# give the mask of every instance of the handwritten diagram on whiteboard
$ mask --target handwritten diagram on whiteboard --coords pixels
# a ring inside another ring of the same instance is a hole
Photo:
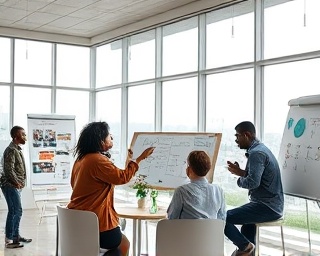
[[[291,106],[288,115],[280,149],[279,158],[279,163],[281,168],[282,178],[285,193],[300,197],[319,200],[320,198],[320,145],[320,105],[313,105],[308,106]]]
[[[145,160],[140,162],[139,170],[136,175],[145,175],[147,183],[156,188],[175,188],[190,181],[186,175],[187,157],[192,150],[205,150],[212,159],[212,167],[207,176],[208,180],[212,183],[214,169],[220,145],[222,133],[148,133],[144,132],[138,133],[134,133],[130,148],[133,150],[133,158],[138,157],[142,151],[149,147],[155,147],[154,153]]]

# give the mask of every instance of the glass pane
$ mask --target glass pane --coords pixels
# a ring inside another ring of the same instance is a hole
[[[320,79],[319,75],[320,63],[320,59],[314,59],[312,60],[302,61],[276,65],[269,66],[265,67],[264,75],[265,79],[264,83],[265,87],[264,91],[265,95],[265,122],[264,120],[265,137],[264,141],[273,151],[276,156],[278,156],[283,132],[289,108],[288,101],[294,98],[310,95],[319,94],[319,89]]]
[[[187,78],[189,79],[184,79],[166,82],[163,83],[163,98],[162,121],[162,131],[172,131],[183,132],[190,131],[197,132],[197,119],[198,101],[197,78]]]
[[[71,46],[67,45],[63,45],[57,44],[57,86],[74,87],[86,88],[90,88],[90,48],[88,47]]]
[[[113,147],[111,151],[112,158],[118,167],[123,167],[125,163],[125,158],[128,151],[121,152],[121,111],[121,89],[113,89],[115,90],[110,90],[97,93],[96,98],[96,121],[104,121],[108,123],[110,127],[110,131],[114,138],[113,143]]]
[[[56,107],[56,113],[63,115],[75,115],[76,131],[76,135],[78,136],[81,130],[89,121],[89,92],[78,91],[70,90],[57,90]]]
[[[235,5],[215,11],[211,12],[206,15],[207,33],[207,53],[206,51],[207,68],[212,68],[253,61],[254,57],[254,16],[253,11],[254,5],[252,0],[250,1],[246,1],[240,4]]]
[[[14,75],[14,79],[15,83],[31,84],[44,85],[51,85],[51,81],[52,43],[47,43],[24,40],[15,40],[15,61],[14,66],[15,70]]]
[[[2,169],[2,162],[1,160],[5,149],[11,141],[10,132],[11,127],[9,127],[9,117],[10,97],[10,91],[8,86],[0,86],[0,172]],[[0,55],[1,53],[1,47],[0,49]],[[0,41],[0,46],[1,44],[1,39]]]
[[[18,125],[23,127],[27,130],[27,114],[51,114],[51,90],[49,89],[36,88],[20,87],[14,87],[14,125]]]
[[[154,131],[155,107],[155,89],[154,84],[145,84],[147,85],[135,86],[129,88],[128,99],[128,145],[130,145],[132,138],[134,132],[146,132],[144,131],[152,132]],[[143,97],[143,100],[140,99]]]
[[[6,38],[0,38],[0,71],[1,69],[0,76],[0,82],[10,82],[10,68],[11,64],[10,53],[11,52],[10,39]]]
[[[147,32],[133,36],[129,38],[129,51],[128,62],[129,66],[128,71],[128,82],[153,78],[155,77],[155,32],[156,31],[152,30]]]
[[[0,141],[3,140],[10,140],[10,134],[9,119],[10,99],[10,91],[8,86],[0,86]],[[1,156],[1,151],[0,153]]]
[[[164,76],[188,72],[192,71],[196,71],[198,67],[198,29],[197,17],[192,18],[163,27],[163,74]]]
[[[320,50],[320,38],[319,34],[320,26],[320,17],[319,13],[320,7],[320,0],[304,0],[286,1],[284,4],[282,0],[266,0],[264,14],[265,19],[264,24],[264,34],[265,32],[264,40],[265,50],[264,54],[265,58],[270,58],[318,50]]]
[[[235,199],[231,201],[236,203],[235,207],[247,201],[247,191],[235,186],[236,176],[232,176],[224,167],[227,161],[237,161],[244,170],[246,159],[244,156],[245,151],[239,149],[235,141],[235,132],[234,128],[240,121],[254,121],[254,80],[253,69],[243,70],[223,73],[207,76],[207,93],[206,100],[207,104],[206,113],[206,132],[222,132],[222,138],[219,153],[216,164],[214,174],[214,181],[219,184],[225,189],[226,195],[230,195]],[[240,87],[238,81],[242,81]],[[232,202],[228,200],[228,203]]]
[[[96,69],[96,88],[117,84],[120,84],[122,81],[122,41],[120,40],[109,44],[97,47],[97,55],[96,60],[97,58]]]

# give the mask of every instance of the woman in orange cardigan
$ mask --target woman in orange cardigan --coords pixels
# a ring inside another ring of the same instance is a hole
[[[109,249],[114,249],[111,251],[117,251],[119,256],[128,255],[130,243],[126,237],[121,231],[119,225],[119,219],[114,208],[114,186],[128,183],[138,170],[139,166],[139,162],[143,160],[153,153],[154,147],[148,148],[134,161],[131,160],[133,153],[130,149],[128,155],[129,160],[124,170],[115,166],[111,160],[102,153],[112,148],[113,144],[113,139],[109,131],[109,125],[105,122],[92,122],[85,126],[81,132],[79,139],[75,148],[75,152],[76,160],[73,166],[71,178],[72,193],[70,202],[68,208],[73,209],[91,211],[95,213],[98,217],[99,222],[100,240],[100,248]]]

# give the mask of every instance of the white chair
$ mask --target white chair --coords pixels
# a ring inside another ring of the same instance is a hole
[[[175,256],[179,255],[188,256],[224,256],[224,230],[225,222],[217,219],[181,219],[169,220],[165,219],[158,222],[156,230],[156,256]]]
[[[260,254],[259,250],[260,236],[259,231],[260,227],[281,226],[280,227],[281,234],[282,248],[283,252],[283,256],[285,256],[285,249],[284,240],[283,225],[284,219],[282,218],[279,219],[274,221],[260,223],[256,223],[256,243],[255,256],[259,256]]]
[[[98,219],[95,213],[88,211],[69,209],[59,206],[57,206],[58,214],[58,237],[57,241],[60,246],[60,255],[63,256],[86,255],[91,256],[96,256],[103,255],[107,250],[100,252],[99,239],[99,226]]]

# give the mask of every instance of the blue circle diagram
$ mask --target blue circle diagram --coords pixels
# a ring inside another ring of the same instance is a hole
[[[297,139],[298,138],[303,135],[304,132],[306,127],[306,120],[303,118],[301,118],[297,123],[294,128],[294,135]]]

